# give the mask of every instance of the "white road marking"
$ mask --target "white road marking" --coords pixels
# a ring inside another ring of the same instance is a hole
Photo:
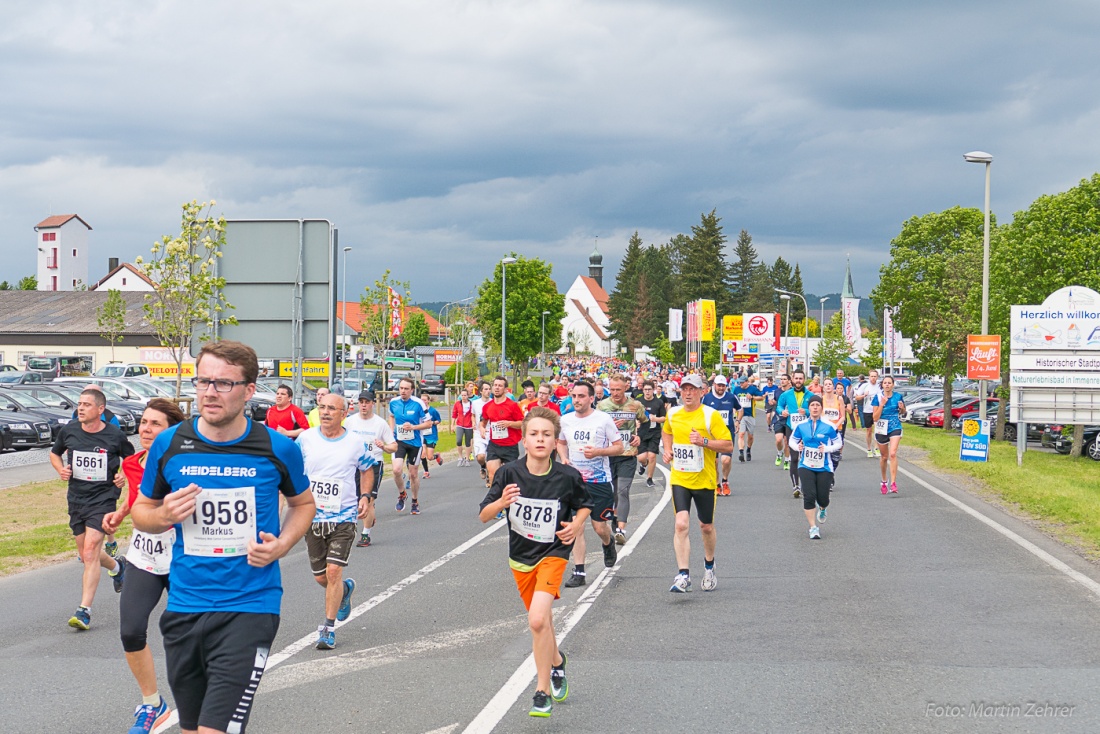
[[[511,618],[463,629],[450,630],[411,641],[382,645],[371,648],[351,651],[310,661],[289,664],[264,676],[263,683],[265,694],[280,690],[378,667],[417,656],[436,654],[446,649],[474,643],[486,638],[518,634],[528,627],[526,615],[518,615]]]
[[[493,524],[483,531],[451,551],[353,609],[347,620],[336,624],[337,629],[353,621],[360,616],[463,553],[491,535],[506,524],[504,519]],[[269,671],[302,650],[315,644],[317,632],[312,632],[287,646],[277,653],[269,657],[265,671]],[[263,690],[267,690],[266,685]]]
[[[930,491],[954,505],[1017,544],[1072,580],[1082,585],[1100,599],[1100,583],[1072,568],[1026,539],[978,511],[945,493],[904,468],[899,466],[899,471]]]
[[[458,727],[460,723],[456,723],[451,725],[439,728],[425,733],[426,734],[450,734],[455,731]]]
[[[581,620],[613,578],[625,558],[629,556],[654,523],[671,499],[671,488],[668,482],[668,471],[663,467],[657,466],[666,476],[666,490],[642,523],[619,552],[616,564],[612,569],[604,568],[594,582],[580,598],[558,629],[557,640],[559,644]],[[533,654],[529,654],[505,684],[464,730],[462,734],[487,734],[493,731],[519,697],[527,689],[536,672]]]

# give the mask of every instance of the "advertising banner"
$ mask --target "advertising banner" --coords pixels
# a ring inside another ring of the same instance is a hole
[[[982,462],[988,461],[990,434],[990,428],[989,421],[971,420],[965,420],[962,427],[960,451],[960,461]]]
[[[859,317],[859,298],[842,298],[843,330],[843,335],[845,340],[853,350],[861,337],[861,331]]]
[[[1100,293],[1080,286],[1069,286],[1053,292],[1041,305],[1015,305],[1011,307],[1010,347],[1012,351],[1020,351],[1041,349],[1060,350],[1091,350],[1100,351]]]
[[[699,301],[700,309],[700,341],[712,341],[714,337],[714,333],[717,327],[717,322],[715,302],[711,300],[704,299]]]
[[[779,318],[777,314],[771,313],[744,313],[743,317],[744,340],[761,344],[769,343],[774,344],[775,348],[779,349]]]
[[[145,362],[150,372],[150,376],[158,378],[172,378],[176,377],[178,370],[175,362]],[[184,379],[189,379],[195,376],[195,367],[194,363],[185,361],[182,365],[182,371]]]
[[[743,338],[743,315],[727,315],[723,316],[722,329],[722,337],[723,341],[741,341]]]
[[[683,323],[684,311],[680,309],[675,309],[669,308],[669,321],[668,338],[670,342],[676,342],[683,341],[684,337],[683,330]]]
[[[996,380],[1000,379],[1001,344],[1000,335],[967,335],[967,379],[974,380]]]
[[[687,304],[687,326],[686,339],[689,341],[700,341],[700,328],[701,324],[700,315],[700,305],[699,301],[692,301]]]
[[[402,334],[404,323],[404,310],[401,297],[392,287],[388,287],[391,325],[390,337],[397,338]]]
[[[462,350],[456,349],[437,349],[435,352],[434,361],[437,368],[444,366],[450,366],[456,364],[461,358]]]

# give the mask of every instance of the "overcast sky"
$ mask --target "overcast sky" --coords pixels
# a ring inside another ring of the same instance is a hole
[[[1041,194],[1063,191],[1100,169],[1100,43],[1100,4],[1090,1],[867,2],[581,1],[208,2],[8,0],[0,36],[4,104],[0,116],[0,279],[14,280],[35,271],[35,224],[50,214],[77,213],[92,226],[90,279],[101,278],[111,255],[131,261],[161,235],[179,231],[179,204],[213,197],[226,218],[328,218],[338,226],[342,245],[351,245],[349,288],[358,290],[388,267],[413,286],[414,301],[447,300],[470,296],[498,258],[511,250],[550,260],[562,291],[586,266],[596,235],[605,258],[605,284],[610,291],[629,235],[637,229],[646,243],[662,243],[716,208],[731,244],[742,227],[750,232],[763,259],[799,262],[808,292],[840,291],[846,254],[851,254],[856,291],[866,297],[904,219],[957,205],[982,207],[983,167],[963,162],[962,153],[980,148],[994,154],[992,208],[1002,223]]]

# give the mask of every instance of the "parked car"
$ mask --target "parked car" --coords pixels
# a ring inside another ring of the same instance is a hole
[[[22,371],[13,365],[7,364],[0,364],[0,372]]]
[[[76,356],[35,356],[28,359],[26,366],[26,371],[39,373],[45,381],[61,377],[80,376],[91,375],[91,365],[84,357]]]
[[[973,397],[967,396],[953,400],[948,426],[953,429],[962,415],[976,410],[980,401]],[[928,414],[927,423],[928,427],[943,427],[945,418],[945,411],[942,407],[933,410]],[[995,413],[999,399],[995,398],[987,398],[986,403],[987,414]]]
[[[83,388],[54,381],[37,385],[12,386],[11,391],[26,392],[48,406],[66,411],[71,418]],[[145,405],[138,402],[122,400],[108,388],[102,388],[107,401],[107,408],[118,420],[120,428],[127,434],[135,434]]]
[[[419,370],[420,366],[420,361],[411,351],[395,350],[385,350],[383,357],[383,364],[387,370],[398,369]]]
[[[264,393],[270,395],[272,401],[279,385],[284,384],[292,386],[292,378],[262,377],[257,379],[257,393]],[[316,389],[307,384],[303,383],[299,394],[294,401],[307,413],[316,407]]]
[[[388,375],[387,391],[396,392],[398,391],[400,382],[404,379],[411,379],[415,388],[417,381],[415,375],[411,373],[392,373]]]
[[[5,371],[0,373],[0,386],[8,385],[31,384],[38,384],[43,382],[42,374],[36,372],[14,371]]]
[[[51,407],[28,393],[9,390],[0,390],[0,410],[23,414],[37,421],[45,421],[49,426],[52,438],[56,438],[57,434],[62,426],[70,422],[72,415],[71,411]]]
[[[1061,436],[1064,428],[1063,424],[1049,424],[1043,431],[1040,438],[1040,442],[1043,447],[1050,448],[1054,448],[1055,441]]]
[[[1082,453],[1095,461],[1100,461],[1100,430],[1100,426],[1086,426],[1084,432]],[[1071,450],[1073,441],[1072,433],[1069,435],[1060,435],[1055,440],[1053,446],[1058,453],[1065,454],[1069,454]]]
[[[12,448],[16,450],[27,450],[33,448],[40,448],[52,445],[51,432],[48,423],[41,421],[36,421],[23,414],[0,410],[0,424],[3,428],[4,435],[2,441],[5,448]]]
[[[422,379],[419,381],[418,390],[421,393],[426,393],[442,395],[445,393],[446,384],[442,374],[430,373],[424,375]]]
[[[112,390],[123,399],[138,401],[144,405],[150,399],[156,397],[166,397],[165,392],[157,388],[147,385],[142,381],[134,379],[126,380],[119,378],[110,378],[93,376],[86,378],[75,377],[57,378],[56,382],[78,385],[82,387],[88,384],[96,384]]]
[[[111,363],[101,367],[95,371],[94,375],[102,377],[145,377],[150,376],[150,370],[146,365],[138,363],[125,364],[121,363]]]

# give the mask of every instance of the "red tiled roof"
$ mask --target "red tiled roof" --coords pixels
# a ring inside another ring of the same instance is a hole
[[[608,306],[609,297],[606,291],[591,277],[582,275],[581,278],[591,293],[605,315],[609,315],[609,304]]]
[[[585,307],[576,299],[570,299],[579,312],[581,313],[590,327],[597,335],[602,340],[607,340],[608,338],[606,334],[603,330],[592,318]]]
[[[89,290],[95,290],[110,278],[121,270],[126,269],[147,283],[151,287],[155,288],[155,285],[146,275],[133,265],[128,263],[122,263],[110,272],[94,285],[89,288]]]
[[[36,229],[47,228],[56,228],[60,227],[70,220],[76,218],[90,230],[92,229],[79,215],[73,214],[65,214],[61,215],[54,215],[46,218],[36,226]]]
[[[433,337],[446,337],[449,331],[429,313],[416,306],[405,306],[405,312],[406,320],[414,314],[419,313],[423,315],[429,328],[429,335]],[[359,301],[346,302],[346,324],[357,331],[362,331],[362,315]],[[345,302],[339,301],[337,305],[337,317],[342,319],[345,315]],[[376,303],[373,307],[375,312],[379,307]]]

